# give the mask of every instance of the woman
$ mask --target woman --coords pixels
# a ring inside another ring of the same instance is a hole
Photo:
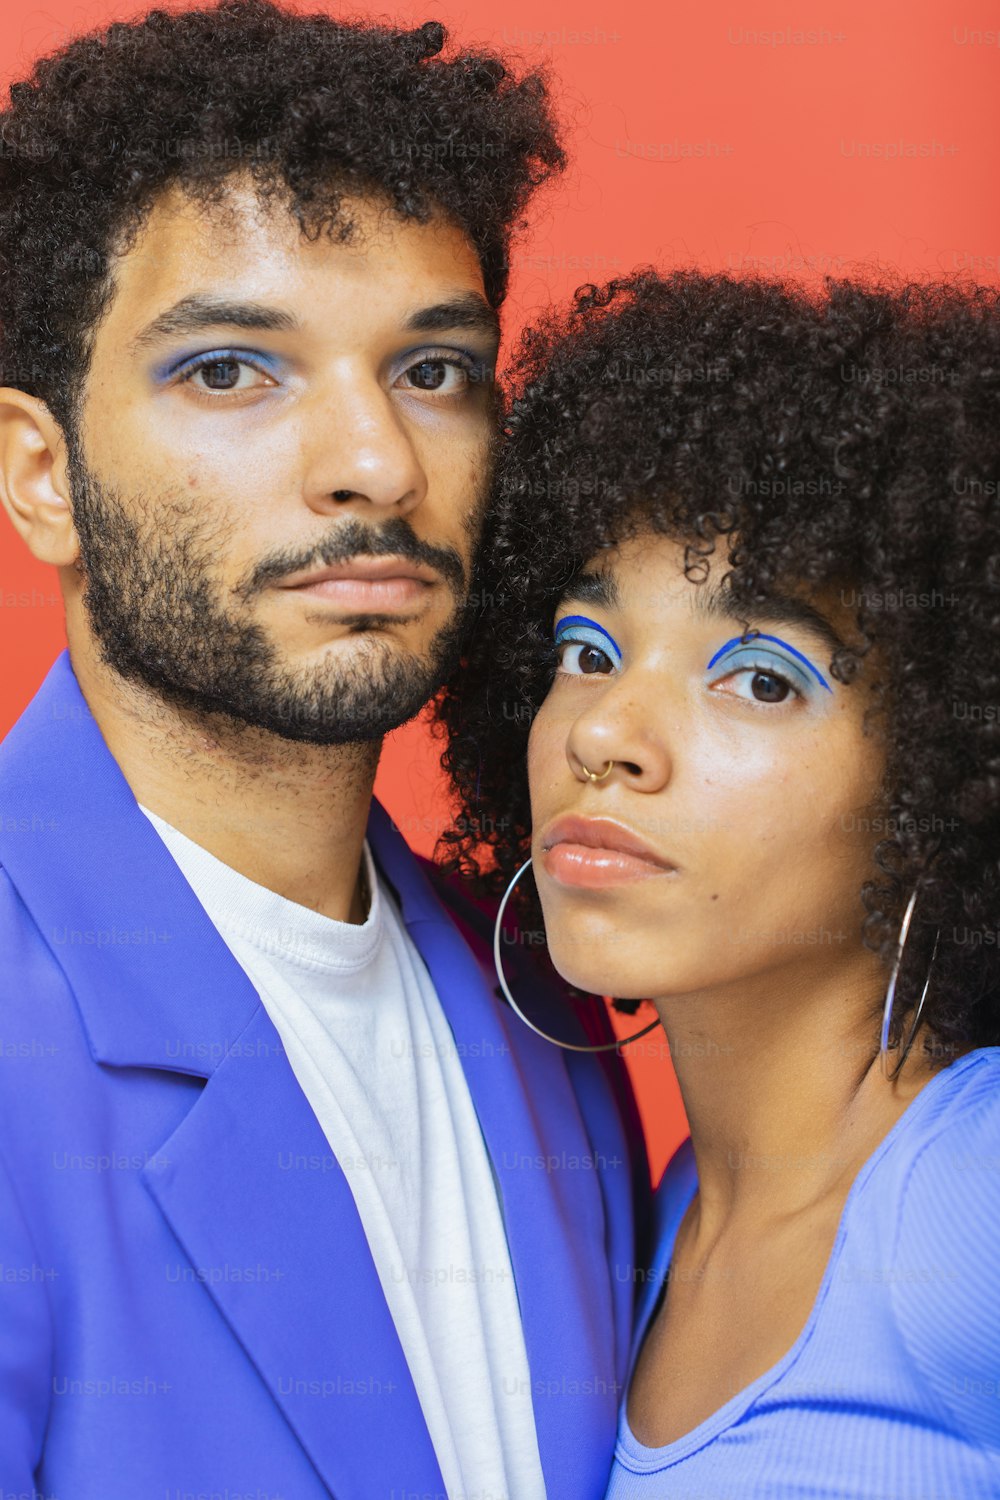
[[[1000,319],[993,289],[831,282],[821,294],[753,279],[648,272],[578,293],[573,308],[526,335],[480,585],[485,606],[462,673],[440,709],[452,736],[448,760],[464,815],[450,836],[450,861],[529,912],[539,897],[551,960],[571,985],[633,1012],[635,1030],[661,1023],[691,1129],[658,1189],[656,1253],[640,1280],[633,1358],[607,1497],[845,1497],[886,1500],[1000,1496],[1000,644]]]

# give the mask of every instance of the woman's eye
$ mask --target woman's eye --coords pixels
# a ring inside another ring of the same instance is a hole
[[[775,673],[757,671],[752,675],[750,686],[751,694],[757,701],[768,702],[782,702],[788,697],[791,691],[790,685]]]
[[[187,371],[182,378],[184,382],[192,384],[199,391],[225,392],[251,390],[274,384],[273,380],[257,367],[242,359],[227,356],[214,358],[203,361]]]
[[[586,642],[574,642],[569,641],[560,643],[557,647],[559,669],[569,675],[586,675],[607,674],[614,670],[614,663],[609,655],[598,647]]]
[[[771,668],[759,667],[742,668],[719,680],[714,686],[722,688],[727,684],[739,684],[737,689],[728,689],[734,696],[763,703],[782,703],[793,697],[801,697],[797,689],[782,675]]]

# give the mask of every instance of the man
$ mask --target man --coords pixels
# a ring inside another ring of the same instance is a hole
[[[236,0],[215,10],[149,17],[70,44],[17,87],[2,122],[0,479],[7,515],[35,556],[60,570],[69,646],[0,750],[5,815],[0,850],[0,1478],[3,1490],[99,1500],[208,1494],[284,1497],[598,1497],[608,1471],[631,1316],[632,1186],[642,1172],[628,1096],[615,1069],[545,1046],[497,1001],[478,909],[416,860],[371,795],[382,735],[418,712],[456,662],[497,417],[491,383],[509,235],[534,185],[562,163],[539,78],[512,76],[493,55],[442,57],[439,26],[398,33]]]

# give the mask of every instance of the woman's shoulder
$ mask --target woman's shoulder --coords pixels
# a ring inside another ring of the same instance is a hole
[[[920,1258],[946,1246],[966,1259],[982,1257],[1000,1227],[1000,1048],[982,1048],[965,1055],[934,1078],[910,1106],[886,1143],[885,1159],[872,1186],[891,1225],[890,1245],[894,1252]],[[943,1275],[943,1283],[957,1278]]]
[[[923,1208],[929,1210],[932,1198],[939,1204],[964,1200],[968,1190],[968,1174],[975,1174],[987,1195],[1000,1194],[1000,1047],[983,1047],[966,1054],[933,1078],[910,1106],[891,1135],[899,1137],[885,1163],[895,1177],[900,1205],[908,1204],[914,1228]]]
[[[896,1322],[913,1362],[940,1403],[970,1438],[1000,1447],[1000,1252],[1000,1048],[985,1048],[966,1055],[926,1087],[931,1091],[911,1130],[901,1137],[894,1170],[895,1189],[885,1196],[894,1220],[887,1278]]]

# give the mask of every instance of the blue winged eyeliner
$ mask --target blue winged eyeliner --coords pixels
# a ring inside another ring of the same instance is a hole
[[[571,629],[574,633],[573,638],[577,643],[594,645],[602,650],[607,643],[613,651],[616,662],[620,664],[622,657],[621,649],[607,630],[596,622],[584,616],[572,615],[560,620],[555,631],[555,642],[559,645]]]
[[[706,670],[710,670],[719,659],[737,647],[751,647],[759,641],[776,643],[806,666],[825,690],[832,693],[833,690],[823,675],[805,655],[778,637],[757,632],[753,632],[748,635],[732,638],[719,649],[709,662]]]

